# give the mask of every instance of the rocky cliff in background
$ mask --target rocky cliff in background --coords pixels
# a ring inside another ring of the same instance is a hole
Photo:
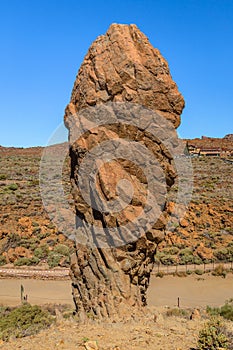
[[[120,179],[125,179],[133,184],[134,192],[133,199],[122,212],[112,213],[96,211],[91,194],[89,200],[93,205],[86,204],[79,187],[78,172],[87,153],[104,141],[115,139],[129,139],[146,145],[163,168],[168,190],[174,182],[176,174],[172,161],[172,157],[164,148],[160,141],[148,133],[144,132],[131,125],[123,125],[117,121],[117,114],[113,107],[111,111],[116,120],[115,124],[110,125],[106,124],[87,132],[74,142],[73,126],[80,118],[76,114],[88,107],[93,107],[112,102],[128,102],[147,107],[173,123],[174,127],[178,127],[180,123],[180,115],[184,106],[184,100],[171,77],[167,63],[158,50],[152,47],[147,38],[135,25],[123,25],[113,24],[105,35],[100,36],[91,46],[81,66],[75,81],[70,102],[66,108],[65,123],[70,132],[71,178],[73,193],[76,205],[77,229],[76,251],[71,260],[71,271],[74,301],[79,315],[91,315],[95,317],[107,317],[119,314],[132,312],[132,307],[137,308],[146,304],[146,294],[154,261],[154,256],[158,244],[164,237],[164,231],[166,223],[166,211],[161,215],[150,230],[137,240],[118,247],[111,246],[103,248],[80,244],[78,234],[91,235],[93,240],[98,240],[98,227],[105,229],[117,227],[120,236],[122,226],[134,220],[141,212],[145,205],[148,185],[142,170],[137,167],[134,163],[124,159],[124,155],[104,164],[99,170],[96,185],[102,197],[109,202],[117,197],[116,185]],[[112,240],[111,234],[105,239],[108,243]]]

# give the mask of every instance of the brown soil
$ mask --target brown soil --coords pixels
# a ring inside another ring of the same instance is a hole
[[[0,349],[9,350],[17,349],[30,350],[34,349],[43,350],[51,350],[55,349],[70,350],[98,349],[101,350],[167,350],[187,350],[196,345],[198,335],[198,331],[203,321],[192,321],[176,317],[161,317],[160,321],[154,322],[153,313],[148,316],[134,321],[122,323],[113,323],[91,324],[79,325],[74,322],[63,322],[56,326],[51,327],[51,329],[41,332],[40,334],[15,341],[11,341],[7,344],[0,345]],[[90,339],[97,342],[98,347],[94,348],[84,346],[85,342]],[[156,314],[164,313],[166,310],[155,310]]]

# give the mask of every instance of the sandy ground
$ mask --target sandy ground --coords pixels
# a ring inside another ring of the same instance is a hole
[[[17,350],[15,349],[28,350],[36,349],[39,350],[52,350],[56,349],[63,350],[96,350],[168,350],[189,350],[196,345],[197,341],[199,328],[202,326],[203,322],[186,320],[178,317],[161,317],[160,322],[155,322],[151,317],[140,319],[125,323],[111,323],[89,324],[81,325],[74,322],[64,322],[53,327],[34,336],[24,338],[4,344],[0,342],[0,349],[9,350]],[[85,344],[88,345],[88,340],[96,342],[97,347],[85,347]]]
[[[228,274],[226,278],[219,277],[215,277],[211,275],[204,275],[200,276],[194,275],[186,277],[180,277],[166,276],[159,278],[152,276],[150,286],[148,290],[148,306],[176,306],[178,296],[180,299],[180,307],[205,307],[206,305],[215,306],[221,305],[228,299],[233,297],[233,274]],[[0,304],[16,306],[20,303],[20,287],[22,283],[24,290],[28,297],[28,301],[32,304],[59,303],[68,304],[72,304],[71,285],[71,281],[54,281],[26,279],[0,279]]]
[[[180,307],[196,307],[217,306],[222,305],[228,299],[233,298],[233,274],[229,274],[224,278],[205,274],[201,276],[193,275],[186,277],[181,277],[165,276],[161,278],[152,277],[151,280],[147,295],[148,297],[148,305],[159,306],[177,306],[177,299],[180,298]]]
[[[87,349],[110,350],[190,350],[196,348],[199,330],[203,327],[206,317],[204,311],[201,319],[192,320],[185,318],[166,315],[167,306],[176,306],[177,295],[180,299],[182,308],[211,305],[222,305],[226,299],[233,297],[233,275],[229,274],[226,279],[206,275],[201,277],[189,276],[184,278],[168,276],[161,278],[152,277],[148,295],[148,304],[147,311],[144,316],[136,317],[130,321],[115,322],[111,321],[105,323],[90,321],[86,324],[80,324],[72,320],[61,320],[50,328],[36,335],[16,340],[12,340],[7,343],[0,341],[0,349],[7,350],[30,350],[34,349],[41,350],[51,350],[55,349],[66,350],[83,350]],[[26,292],[29,296],[29,302],[40,304],[51,302],[58,303],[72,303],[71,292],[71,283],[67,281],[15,280],[2,280],[0,282],[0,303],[15,305],[20,302],[20,287],[22,283]],[[86,347],[89,341],[93,341],[98,347]],[[233,323],[228,326],[233,332]],[[187,309],[189,315],[191,310]]]
[[[24,294],[28,294],[28,302],[32,304],[45,304],[49,303],[60,304],[58,303],[67,304],[73,304],[71,290],[71,283],[69,280],[61,281],[35,280],[31,279],[0,279],[0,304],[8,305],[13,306],[20,304],[20,296],[21,284],[24,288]]]

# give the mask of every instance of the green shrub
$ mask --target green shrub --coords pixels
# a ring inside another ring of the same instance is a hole
[[[199,269],[197,269],[193,272],[198,275],[203,275],[204,273],[204,271]]]
[[[176,256],[171,255],[167,254],[167,252],[165,251],[163,252],[157,252],[155,256],[155,262],[159,262],[164,265],[172,265],[176,264]]]
[[[197,265],[201,265],[203,263],[202,259],[198,256],[194,256],[193,259],[193,263]]]
[[[70,252],[69,251],[69,247],[65,245],[61,244],[59,244],[55,246],[54,251],[56,253],[60,254],[64,256],[69,256]]]
[[[63,255],[55,253],[53,251],[49,253],[48,260],[48,264],[50,268],[53,268],[59,266],[60,262],[63,257]]]
[[[0,174],[0,180],[6,180],[7,176],[4,174]]]
[[[217,318],[212,318],[204,327],[199,333],[198,345],[198,349],[201,350],[215,350],[220,348],[227,349],[228,347],[229,340],[225,333],[226,333],[225,327],[224,326],[221,320]]]
[[[7,309],[0,310],[0,339],[7,341],[11,337],[19,338],[22,337],[27,336],[38,333],[41,329],[49,327],[52,323],[53,319],[47,311],[43,310],[38,306],[32,306],[28,304],[25,304],[21,306],[12,310]]]
[[[14,263],[15,266],[26,266],[24,265],[28,266],[37,265],[39,262],[41,260],[36,257],[29,258],[23,257],[22,258],[18,258]]]
[[[20,246],[21,246],[28,249],[35,250],[38,246],[40,244],[40,240],[36,237],[26,238],[28,237],[22,237],[22,238],[20,242]]]
[[[12,191],[16,191],[18,189],[18,185],[16,184],[11,184],[7,186],[8,189]]]
[[[168,255],[166,255],[160,258],[160,262],[164,265],[171,266],[171,265],[175,265],[176,263],[176,256]]]
[[[6,260],[5,256],[1,255],[0,258],[0,266],[1,266],[5,265],[7,261]]]
[[[48,245],[44,244],[45,245],[42,245],[34,250],[34,254],[36,258],[37,257],[39,259],[43,259],[47,257],[49,252],[49,248]]]
[[[215,251],[214,252],[215,257],[219,260],[222,261],[230,260],[231,256],[232,258],[232,253],[229,249],[225,248],[220,248],[222,249],[219,249]]]
[[[233,321],[233,299],[229,299],[231,300],[225,302],[225,303],[222,307],[218,308],[212,308],[209,306],[207,306],[207,313],[213,316],[217,316],[219,315],[228,320]]]

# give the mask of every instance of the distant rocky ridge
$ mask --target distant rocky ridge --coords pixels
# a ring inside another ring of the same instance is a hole
[[[191,154],[202,155],[216,155],[226,157],[233,156],[233,134],[229,134],[222,138],[214,138],[210,137],[202,136],[202,138],[197,138],[190,140],[186,140],[187,142],[187,147]]]

